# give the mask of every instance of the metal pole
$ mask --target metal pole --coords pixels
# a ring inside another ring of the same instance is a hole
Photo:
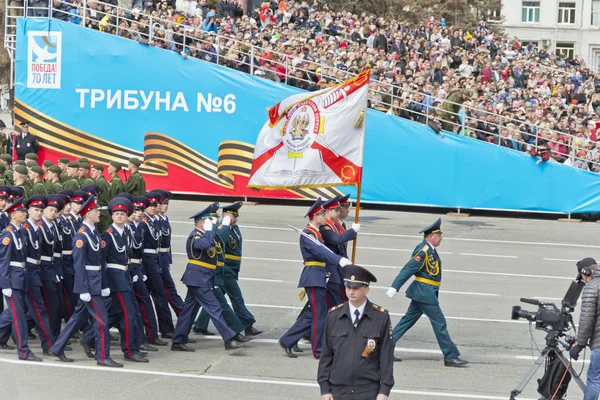
[[[286,86],[288,84],[289,66],[289,60],[286,56],[285,65],[285,82]]]
[[[116,9],[116,23],[115,32],[116,36],[119,36],[119,11],[120,10]]]
[[[255,47],[253,44],[251,47],[251,52],[250,69],[250,74],[253,75],[254,73],[254,61]]]
[[[153,28],[154,30],[153,21],[153,17],[154,16],[150,15],[149,20],[149,41],[152,41],[153,39]]]
[[[182,50],[184,53],[185,55],[186,43],[186,31],[187,31],[186,27],[183,27],[184,32],[183,33],[183,44],[182,42],[183,47]],[[218,58],[217,59],[217,64],[218,62]],[[216,53],[218,54],[218,52]],[[218,55],[216,56],[218,57]]]
[[[84,26],[86,26],[86,22],[87,4],[87,0],[83,0],[83,7],[82,24]]]

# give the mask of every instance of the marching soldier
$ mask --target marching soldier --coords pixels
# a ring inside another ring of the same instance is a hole
[[[36,164],[31,169],[29,173],[29,179],[32,184],[31,191],[31,195],[40,195],[47,196],[48,193],[44,184],[42,181],[43,169]]]
[[[192,352],[196,350],[186,346],[194,318],[198,311],[199,307],[203,307],[207,311],[225,343],[225,350],[240,348],[243,344],[235,340],[236,333],[227,326],[218,302],[213,293],[214,283],[214,275],[217,263],[217,244],[215,240],[215,233],[210,218],[216,216],[219,207],[218,203],[213,203],[205,209],[192,216],[195,222],[195,227],[188,237],[186,244],[186,249],[189,260],[182,278],[182,281],[188,288],[182,311],[178,320],[172,342],[171,350]]]
[[[79,163],[73,161],[68,163],[66,170],[67,175],[63,181],[63,190],[79,191],[81,186],[79,184],[77,177],[78,172],[79,168]],[[62,180],[64,175],[64,174],[60,176]]]
[[[313,356],[318,359],[321,353],[324,326],[327,313],[327,265],[334,266],[338,264],[343,266],[352,264],[349,260],[333,253],[323,243],[323,238],[319,231],[320,226],[325,225],[325,211],[322,200],[319,198],[308,211],[305,217],[309,217],[309,223],[302,232],[306,235],[312,237],[312,240],[301,234],[300,241],[300,248],[304,262],[304,267],[301,274],[298,287],[303,289],[301,293],[302,299],[307,293],[309,304],[309,309],[301,314],[291,328],[283,335],[279,341],[280,346],[284,349],[287,356],[291,358],[297,357],[291,350],[303,336],[310,334]]]
[[[79,180],[79,184],[81,188],[87,187],[95,184],[93,179],[90,176],[90,166],[89,162],[85,161],[80,161],[79,164],[78,176]]]
[[[59,159],[58,160],[57,165],[60,169],[60,172],[58,172],[61,184],[65,182],[68,178],[67,167],[69,163],[70,162],[68,158],[61,158]]]
[[[393,298],[402,286],[414,275],[415,279],[406,291],[406,296],[412,300],[406,313],[394,328],[393,333],[394,345],[418,320],[424,314],[428,317],[433,327],[436,338],[444,356],[444,366],[458,367],[465,366],[468,362],[459,358],[460,354],[456,346],[451,339],[447,329],[446,320],[440,307],[438,298],[442,274],[440,257],[436,250],[442,241],[441,218],[421,231],[424,235],[424,239],[414,250],[411,258],[401,270],[386,293],[389,298]],[[401,359],[393,358],[397,361]]]
[[[348,242],[356,238],[356,233],[361,229],[359,224],[353,223],[351,230],[343,233],[339,232],[333,221],[338,218],[340,205],[338,197],[325,201],[323,207],[326,211],[326,219],[325,224],[318,229],[322,236],[324,244],[333,252],[343,257],[345,253],[340,247]],[[341,304],[347,300],[344,287],[342,285],[343,274],[339,265],[330,266],[330,273],[327,285],[327,291],[331,306]]]
[[[394,383],[393,370],[393,344],[391,332],[391,322],[387,310],[369,301],[367,297],[370,282],[377,282],[376,278],[366,269],[356,265],[348,265],[343,268],[347,296],[349,301],[332,308],[327,315],[323,347],[318,369],[318,380],[323,400],[344,399],[387,400]]]
[[[11,186],[14,185],[14,180],[12,167],[13,161],[12,156],[9,154],[4,154],[0,155],[0,161],[5,165],[6,169],[4,173],[4,178],[8,181],[7,186]]]
[[[228,237],[223,238],[225,243],[224,276],[224,284],[223,289],[230,299],[234,311],[242,323],[244,330],[245,336],[255,336],[264,333],[253,326],[256,321],[253,315],[247,308],[238,281],[242,258],[242,235],[238,224],[239,210],[243,204],[242,202],[237,202],[231,205],[223,207],[223,218],[229,216],[231,219],[231,228]]]
[[[130,245],[125,225],[129,216],[133,211],[133,205],[127,198],[119,197],[110,201],[108,207],[113,223],[102,234],[102,267],[105,268],[112,300],[112,306],[116,316],[109,321],[109,326],[118,321],[121,340],[121,347],[126,361],[145,363],[150,361],[140,353],[140,343],[136,320],[136,309],[132,278],[129,271],[129,257]]]
[[[51,165],[46,173],[46,189],[49,194],[57,194],[63,190],[63,187],[60,180],[61,168],[56,165]]]
[[[29,361],[42,361],[42,359],[35,356],[28,347],[28,341],[26,311],[26,291],[27,285],[25,267],[26,255],[25,240],[20,229],[21,224],[26,220],[27,215],[22,198],[18,198],[14,203],[3,210],[9,215],[10,223],[3,232],[0,241],[0,289],[9,307],[0,315],[0,348],[10,348],[6,341],[12,335],[17,345],[17,354],[19,359]]]
[[[57,275],[57,286],[60,309],[58,316],[58,330],[52,334],[57,338],[60,333],[61,322],[65,314],[65,305],[66,301],[65,296],[67,294],[63,284],[64,277],[63,262],[63,245],[64,239],[62,227],[60,224],[62,212],[65,206],[65,198],[61,195],[47,195],[48,203],[43,218],[46,220],[51,220],[51,227],[55,240],[53,258],[53,266],[54,270]],[[56,209],[56,213],[52,212],[54,207]],[[66,202],[70,202],[69,198]]]
[[[89,197],[82,206],[80,212],[84,219],[82,225],[74,239],[75,243],[73,250],[73,267],[75,271],[75,279],[74,292],[79,294],[79,300],[72,316],[50,351],[62,361],[67,362],[74,361],[64,356],[64,348],[73,332],[85,324],[91,316],[95,323],[90,328],[94,330],[96,347],[95,356],[98,366],[115,367],[123,366],[110,358],[110,335],[108,323],[108,315],[105,305],[104,298],[110,296],[110,291],[106,274],[106,268],[101,268],[101,247],[102,241],[95,225],[99,222],[100,214],[98,207],[93,197]]]
[[[336,219],[333,219],[334,224],[341,235],[347,231],[345,222],[343,221],[349,216],[349,210],[350,206],[349,201],[350,193],[338,199],[340,204],[338,216]],[[344,243],[339,246],[340,247],[341,255],[348,258],[347,247],[347,243]]]
[[[10,204],[9,199],[11,197],[12,191],[10,187],[6,186],[0,186],[0,209],[4,210],[5,207]],[[7,213],[4,211],[0,213],[0,232],[4,230],[8,225],[10,221]],[[3,302],[0,301],[0,313],[3,309]]]
[[[5,175],[6,171],[6,168],[4,164],[2,163],[0,163],[0,185],[9,185],[13,184],[9,182]]]
[[[25,201],[30,197],[31,192],[27,183],[27,173],[28,175],[27,167],[21,165],[17,165],[14,169],[14,186],[23,188],[23,197]]]
[[[97,164],[93,164],[90,173],[92,178],[95,182],[95,184],[99,187],[98,192],[98,203],[100,207],[101,213],[101,221],[97,228],[102,232],[109,226],[111,219],[107,208],[108,202],[113,199],[109,195],[109,186],[103,174],[104,168],[101,164],[95,163]]]
[[[140,160],[137,158],[131,158],[128,163],[128,168],[131,174],[125,185],[125,191],[135,196],[140,196],[144,195],[146,191],[146,187],[144,179],[139,172],[139,168],[141,164]]]
[[[109,199],[113,199],[119,194],[125,191],[125,188],[123,182],[119,176],[119,171],[122,169],[121,164],[115,161],[111,161],[108,167],[108,171],[111,177],[109,184]]]
[[[42,164],[43,175],[44,177],[42,181],[47,192],[49,195],[50,185],[50,181],[47,174],[49,168],[53,165],[52,161],[48,160],[44,160]]]

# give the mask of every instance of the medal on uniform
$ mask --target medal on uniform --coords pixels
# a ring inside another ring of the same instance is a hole
[[[367,358],[369,355],[373,353],[376,347],[376,342],[374,338],[370,337],[369,336],[367,343],[367,344],[361,355],[363,358]]]

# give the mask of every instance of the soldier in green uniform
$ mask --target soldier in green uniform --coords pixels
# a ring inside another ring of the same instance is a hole
[[[8,182],[7,178],[5,177],[6,167],[3,163],[0,163],[0,186],[11,186],[12,184]]]
[[[46,178],[45,182],[48,182],[47,190],[49,194],[57,194],[63,190],[63,187],[59,178],[62,170],[58,165],[53,165],[49,167],[45,177]]]
[[[67,177],[63,183],[63,190],[79,191],[80,187],[79,182],[77,178],[77,175],[79,167],[79,162],[69,162],[67,168],[66,167]]]
[[[112,222],[112,219],[108,211],[108,202],[112,200],[109,196],[109,186],[103,174],[105,168],[100,164],[97,163],[92,165],[90,172],[90,176],[95,182],[99,189],[98,192],[97,202],[100,207],[100,222],[97,224],[98,228],[101,232],[107,229]]]
[[[3,154],[1,155],[0,156],[0,161],[6,168],[6,170],[4,174],[5,179],[7,179],[10,184],[9,186],[12,186],[14,182],[13,179],[12,162],[13,164],[12,157],[10,154]]]
[[[135,196],[143,196],[146,192],[145,182],[144,179],[139,172],[139,168],[141,164],[140,160],[137,158],[130,158],[128,165],[128,169],[130,170],[131,174],[125,185],[125,191]]]
[[[419,232],[424,234],[424,239],[414,250],[411,258],[401,270],[386,293],[389,298],[393,298],[402,286],[414,275],[415,279],[406,291],[406,296],[412,300],[408,310],[393,330],[394,347],[398,341],[420,318],[424,314],[429,318],[439,345],[444,355],[444,365],[451,367],[461,367],[469,363],[459,358],[460,354],[456,346],[451,339],[449,335],[445,318],[439,304],[438,297],[442,274],[440,257],[436,250],[442,240],[441,219],[438,219],[435,223]],[[401,361],[395,357],[394,361]]]
[[[80,187],[84,187],[95,184],[93,179],[89,176],[90,170],[90,165],[89,163],[84,161],[82,163],[80,160],[79,165],[79,169],[78,173],[79,179],[79,183]]]
[[[52,161],[48,160],[44,160],[42,164],[42,167],[44,174],[43,182],[47,192],[50,194],[51,187],[51,183],[49,179],[48,178],[47,171],[48,173],[48,168],[53,165]]]
[[[119,194],[125,191],[125,187],[123,182],[118,174],[121,169],[121,164],[115,161],[111,161],[108,167],[108,171],[111,176],[111,179],[109,183],[109,199],[113,199],[115,197]]]
[[[69,163],[70,162],[68,158],[60,158],[58,161],[57,165],[60,167],[61,171],[59,175],[60,177],[61,183],[64,183],[68,178],[68,174],[66,170]]]
[[[26,185],[27,175],[28,172],[26,167],[23,165],[15,165],[14,170],[14,187],[22,187],[24,192],[23,195],[24,200],[29,198],[31,193],[28,185]]]
[[[42,181],[42,177],[44,172],[41,166],[36,165],[31,168],[29,173],[30,181],[32,184],[31,191],[30,195],[40,195],[47,196],[48,194],[45,186]]]
[[[28,163],[26,162],[32,161],[36,163],[37,164],[39,159],[37,155],[38,154],[32,153],[27,153],[25,156],[25,162]]]

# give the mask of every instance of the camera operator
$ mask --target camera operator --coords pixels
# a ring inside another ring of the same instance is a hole
[[[577,360],[581,351],[588,345],[591,349],[590,364],[587,373],[587,379],[584,400],[597,400],[600,394],[600,283],[600,270],[596,270],[597,264],[593,258],[585,258],[578,263],[580,270],[581,277],[587,284],[583,291],[581,306],[581,312],[579,322],[579,329],[576,340],[577,344],[570,351],[571,359]]]

